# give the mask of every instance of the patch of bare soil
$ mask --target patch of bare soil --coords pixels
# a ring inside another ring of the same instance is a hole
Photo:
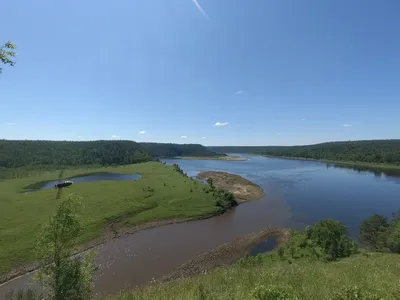
[[[248,254],[256,247],[269,237],[274,236],[278,236],[277,244],[280,245],[287,242],[289,238],[289,232],[287,229],[279,228],[269,228],[253,233],[251,233],[219,246],[211,251],[200,255],[196,258],[182,265],[176,270],[162,278],[159,282],[164,282],[203,274],[210,270],[215,268],[229,265]]]
[[[207,180],[208,178],[212,178],[214,184],[218,189],[222,189],[233,193],[236,198],[241,202],[251,200],[255,200],[260,198],[265,195],[265,194],[262,188],[256,184],[238,175],[232,174],[225,172],[209,171],[200,172],[197,176],[198,178]]]

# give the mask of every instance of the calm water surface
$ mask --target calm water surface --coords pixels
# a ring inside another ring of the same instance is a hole
[[[72,180],[74,183],[96,182],[96,181],[117,180],[138,180],[141,176],[137,174],[120,174],[116,173],[100,172],[102,173],[97,173],[85,176],[73,177],[68,179],[68,180]],[[54,185],[60,181],[61,180],[65,180],[67,179],[61,179],[54,181],[50,181],[44,184],[39,190],[54,188]]]
[[[96,293],[108,294],[131,288],[167,274],[190,259],[236,237],[270,226],[281,226],[293,228],[302,228],[307,225],[311,225],[321,219],[332,218],[340,221],[347,225],[352,236],[356,236],[359,224],[374,212],[389,216],[400,207],[400,174],[393,172],[389,174],[331,167],[318,162],[276,159],[250,155],[241,155],[249,158],[249,161],[226,161],[164,160],[169,164],[177,163],[190,176],[194,176],[200,171],[207,170],[224,171],[240,175],[260,185],[266,191],[266,196],[259,200],[244,203],[226,214],[210,219],[187,223],[175,224],[142,231],[135,234],[116,239],[96,248],[98,255],[96,260],[100,268],[96,274],[95,285]],[[28,287],[31,275],[26,275],[0,286],[0,298],[10,288]],[[260,246],[256,252],[269,251],[272,241]]]

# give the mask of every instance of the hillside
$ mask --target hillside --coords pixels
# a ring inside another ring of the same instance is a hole
[[[383,163],[396,165],[400,165],[400,140],[366,140],[362,141],[345,141],[331,142],[312,145],[296,146],[260,146],[248,147],[242,146],[236,147],[232,146],[226,147],[209,147],[209,150],[227,153],[250,153],[261,154],[280,157],[292,157],[321,160],[344,161],[354,162],[377,163]]]
[[[7,168],[15,168],[31,166],[47,165],[68,166],[95,165],[117,165],[130,164],[152,160],[150,156],[138,143],[131,141],[88,141],[80,142],[68,141],[14,140],[0,140],[0,167]]]
[[[159,300],[186,300],[209,299],[232,300],[263,300],[273,299],[296,300],[348,300],[352,299],[369,300],[396,300],[400,294],[400,266],[400,255],[375,253],[368,256],[364,255],[357,255],[335,262],[328,263],[319,261],[309,261],[305,259],[292,260],[281,260],[278,256],[273,254],[262,256],[257,259],[249,259],[236,264],[231,267],[217,269],[204,275],[154,286],[117,297],[115,298],[121,300],[142,300],[146,299]],[[364,295],[378,292],[380,297],[369,297]],[[283,289],[280,297],[275,294]],[[353,297],[345,297],[352,292]],[[286,297],[282,296],[284,292],[288,293]],[[358,297],[354,297],[354,293],[358,293]]]
[[[161,158],[169,157],[188,156],[194,156],[198,157],[207,156],[213,156],[218,154],[211,150],[210,150],[203,146],[199,144],[183,144],[161,143],[139,143],[152,157]]]

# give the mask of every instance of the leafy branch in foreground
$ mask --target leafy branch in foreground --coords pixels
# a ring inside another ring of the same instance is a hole
[[[84,257],[77,256],[73,256],[73,248],[75,239],[81,232],[83,228],[80,214],[81,202],[80,198],[71,194],[61,201],[56,212],[44,227],[38,239],[38,253],[43,265],[37,275],[36,280],[42,284],[50,299],[59,300],[66,299],[77,300],[90,299],[93,291],[93,284],[92,279],[94,271],[94,265],[93,261],[95,254],[90,253]]]
[[[4,45],[0,47],[0,60],[2,64],[7,65],[13,66],[15,65],[15,61],[11,58],[13,58],[16,56],[16,52],[15,51],[16,47],[14,43],[10,41],[9,41],[4,44]],[[2,73],[2,69],[0,66],[0,73]]]

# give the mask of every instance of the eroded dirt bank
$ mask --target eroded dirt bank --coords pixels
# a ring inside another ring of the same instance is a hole
[[[250,253],[253,249],[270,237],[274,236],[278,236],[277,243],[280,245],[288,241],[289,237],[289,230],[282,228],[268,228],[252,233],[248,234],[221,245],[209,252],[200,255],[194,259],[187,262],[171,273],[163,277],[159,282],[164,282],[198,275],[217,267],[226,266]]]
[[[220,189],[226,190],[233,193],[237,199],[241,202],[251,200],[255,200],[260,198],[265,195],[265,194],[262,188],[256,184],[238,175],[233,174],[225,172],[209,171],[200,172],[197,176],[197,178],[204,179],[206,180],[210,178],[212,179],[215,186]]]

